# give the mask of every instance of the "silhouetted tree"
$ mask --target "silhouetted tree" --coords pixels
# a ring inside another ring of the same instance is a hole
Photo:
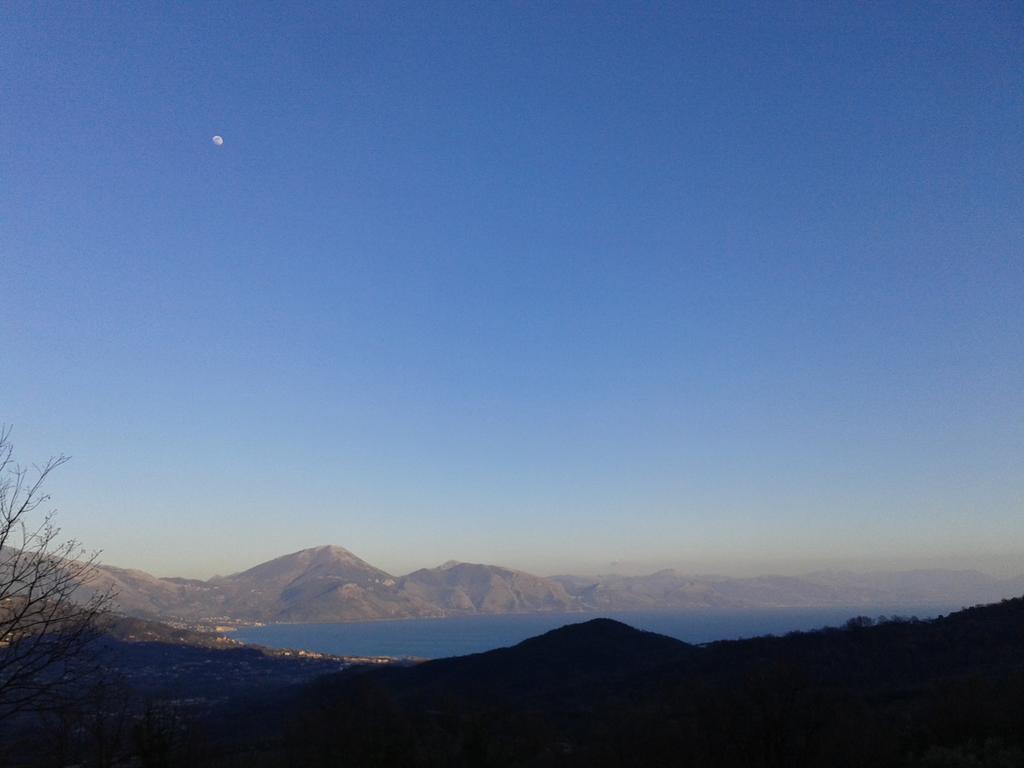
[[[37,518],[32,514],[50,499],[42,489],[49,475],[69,459],[60,455],[30,470],[14,462],[9,428],[0,427],[0,720],[18,712],[36,710],[58,703],[62,696],[74,690],[82,675],[88,671],[87,650],[99,622],[113,599],[112,592],[87,589],[96,572],[97,555],[86,553],[75,539],[62,540],[51,509]]]

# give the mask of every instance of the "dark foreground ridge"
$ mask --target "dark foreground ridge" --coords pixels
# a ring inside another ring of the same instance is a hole
[[[502,650],[402,667],[274,655],[253,648],[217,647],[221,641],[175,634],[176,642],[135,642],[125,636],[166,631],[134,624],[103,641],[106,672],[98,692],[60,713],[45,713],[2,724],[0,764],[16,766],[444,766],[703,766],[730,768],[838,766],[1024,766],[1024,599],[1017,598],[932,620],[855,618],[841,628],[694,646],[603,618],[567,626]]]
[[[377,676],[379,683],[402,695],[429,701],[452,697],[484,703],[500,699],[510,702],[529,702],[535,699],[550,701],[578,688],[599,685],[605,687],[628,683],[629,679],[641,672],[681,659],[691,646],[672,638],[638,630],[611,619],[594,619],[586,622],[566,626],[524,641],[512,647],[471,655],[427,662],[410,668],[390,670],[395,674]]]

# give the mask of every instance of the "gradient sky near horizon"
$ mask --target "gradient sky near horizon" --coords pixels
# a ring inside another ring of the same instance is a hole
[[[1024,564],[1024,7],[1019,3],[143,3],[6,3],[0,13],[0,410],[23,462],[73,454],[49,486],[66,532],[103,551],[105,562],[171,575],[223,574],[305,546],[336,543],[395,573],[459,558],[548,572],[671,566],[732,572],[879,563]]]

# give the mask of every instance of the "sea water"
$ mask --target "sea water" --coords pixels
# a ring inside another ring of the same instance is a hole
[[[458,616],[440,619],[414,619],[343,623],[277,624],[239,628],[232,637],[243,642],[275,648],[288,648],[341,655],[407,657],[430,659],[470,654],[513,645],[526,639],[563,626],[599,617],[612,618],[639,629],[652,631],[691,643],[702,643],[840,626],[853,616],[916,616],[922,619],[936,617],[960,606],[923,606],[867,608],[708,610],[677,612],[550,613]]]

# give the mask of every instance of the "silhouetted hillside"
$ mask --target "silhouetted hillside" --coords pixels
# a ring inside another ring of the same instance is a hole
[[[594,686],[617,685],[647,670],[686,658],[693,648],[678,640],[653,633],[641,631],[609,619],[595,619],[554,630],[511,647],[473,655],[427,662],[411,668],[393,670],[393,675],[379,677],[397,693],[433,698],[466,697],[484,701],[543,698],[549,700],[579,695],[581,690]]]
[[[527,765],[604,766],[660,765],[741,767],[1022,765],[1024,750],[1024,599],[1015,599],[925,622],[900,618],[879,622],[855,617],[846,628],[692,646],[603,619],[566,627],[508,649],[466,657],[428,662],[416,667],[323,679],[312,689],[296,724],[301,739],[291,744],[292,751],[317,766],[316,753],[329,754],[356,730],[364,752],[380,765]]]
[[[41,768],[48,765],[281,766],[663,766],[742,768],[1021,766],[1024,762],[1024,597],[961,611],[936,620],[852,618],[845,627],[695,646],[602,618],[564,627],[505,649],[405,667],[351,666],[338,673],[339,660],[278,656],[252,648],[219,649],[178,630],[127,621],[101,643],[106,667],[93,696],[57,718],[41,712],[37,720],[3,724],[7,763]],[[111,743],[109,725],[116,709],[122,735]],[[104,763],[91,758],[100,747],[115,759]],[[52,753],[29,745],[61,746],[59,761]],[[173,642],[125,642],[160,635]]]

